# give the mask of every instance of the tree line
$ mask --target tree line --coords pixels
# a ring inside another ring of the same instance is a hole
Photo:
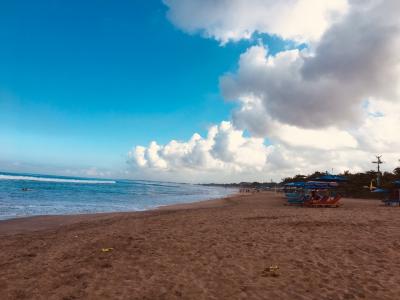
[[[377,172],[373,170],[365,172],[352,173],[349,171],[345,171],[339,175],[344,177],[348,180],[339,185],[338,190],[344,197],[383,199],[385,195],[381,193],[372,193],[370,189],[371,182],[374,187],[377,187]],[[290,182],[300,182],[316,180],[321,176],[326,175],[326,172],[317,171],[308,175],[298,174],[292,177],[283,178],[281,182],[277,183],[275,182],[246,182],[223,184],[204,184],[208,186],[220,186],[232,188],[250,188],[262,190],[269,190],[281,187]],[[381,184],[380,188],[385,189],[389,189],[393,188],[393,181],[400,180],[400,166],[391,172],[386,171],[381,174]]]
[[[385,195],[381,193],[371,193],[370,187],[372,182],[373,187],[377,187],[377,180],[376,180],[378,173],[373,170],[365,172],[351,173],[349,170],[337,175],[343,176],[348,180],[340,184],[338,189],[343,195],[347,197],[364,198],[375,198],[382,199]],[[389,189],[394,188],[393,181],[400,180],[400,166],[391,172],[386,171],[381,174],[381,185],[379,188],[385,189]],[[326,174],[322,172],[315,172],[310,175],[305,175],[299,174],[292,177],[288,177],[283,179],[280,185],[283,185],[289,182],[297,182],[315,180],[319,177]]]

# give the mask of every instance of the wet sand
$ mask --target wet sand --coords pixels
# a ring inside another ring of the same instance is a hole
[[[0,222],[0,299],[391,299],[400,299],[400,208],[381,207],[379,201],[344,199],[344,206],[338,209],[320,208],[301,208],[284,206],[282,196],[271,193],[259,193],[252,195],[243,195],[217,200],[168,207],[146,212],[71,216],[34,217]],[[276,266],[280,269],[270,271],[269,266]],[[113,248],[103,253],[102,248]]]

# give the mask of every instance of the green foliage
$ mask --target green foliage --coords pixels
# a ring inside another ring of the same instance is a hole
[[[369,188],[371,183],[376,187],[377,181],[376,183],[377,171],[372,170],[362,173],[356,173],[352,174],[348,169],[341,174],[337,174],[347,178],[348,181],[340,184],[338,190],[344,197],[362,198],[381,199],[385,198],[385,194],[379,193],[372,193]],[[289,182],[300,182],[314,180],[318,177],[326,174],[326,172],[321,172],[317,171],[310,175],[306,175],[298,174],[292,177],[289,177],[282,179],[281,183],[269,182],[259,183],[261,182],[245,182],[226,184],[204,184],[211,186],[219,186],[241,188],[252,188],[266,190],[281,186]],[[381,188],[388,189],[393,188],[392,181],[400,179],[400,167],[391,172],[383,172],[381,180]]]

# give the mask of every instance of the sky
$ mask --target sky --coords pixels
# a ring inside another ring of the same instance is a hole
[[[294,174],[328,170],[333,172],[369,170],[375,154],[382,154],[385,161],[384,169],[391,170],[398,165],[400,142],[397,133],[400,128],[400,50],[400,23],[396,14],[400,7],[396,0],[282,0],[212,0],[84,1],[59,1],[55,0],[17,1],[0,3],[0,170],[81,176],[143,179],[194,182],[226,182],[248,180],[276,180]]]

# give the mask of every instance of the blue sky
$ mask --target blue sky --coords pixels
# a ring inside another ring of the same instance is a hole
[[[388,170],[398,165],[400,96],[398,89],[400,77],[398,56],[400,23],[397,13],[400,3],[396,0],[378,1],[370,5],[358,1],[336,0],[320,0],[318,5],[308,0],[228,0],[66,1],[55,0],[21,1],[0,2],[0,171],[11,171],[198,182],[222,182],[278,179],[298,173],[310,173],[316,170],[360,171],[371,169],[371,161],[377,153],[383,154]]]
[[[31,165],[34,172],[60,168],[83,168],[95,166],[102,168],[120,168],[125,165],[127,151],[135,145],[148,143],[153,140],[165,143],[172,139],[188,139],[195,131],[205,135],[208,126],[230,118],[233,104],[224,102],[220,94],[218,84],[220,75],[235,69],[239,57],[254,40],[231,43],[221,47],[217,41],[203,38],[199,35],[189,35],[174,27],[166,18],[166,7],[159,1],[118,1],[118,6],[112,1],[3,1],[0,5],[0,102],[0,169],[10,169],[10,164],[18,162],[16,170],[28,171]],[[277,51],[286,45],[282,40],[263,35],[272,51]]]

